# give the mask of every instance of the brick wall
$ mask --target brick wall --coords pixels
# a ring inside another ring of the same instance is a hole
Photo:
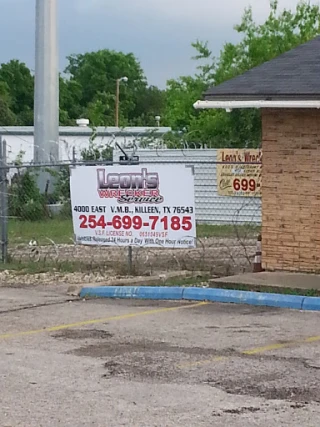
[[[269,270],[307,271],[311,272],[320,271],[320,110],[295,110],[263,110],[262,115],[263,137],[262,214],[262,252],[264,267]]]

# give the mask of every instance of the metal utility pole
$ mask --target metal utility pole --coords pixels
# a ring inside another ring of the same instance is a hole
[[[115,110],[115,127],[119,127],[119,106],[120,88],[120,79],[117,79],[116,82],[116,93]]]
[[[56,163],[59,159],[59,80],[58,57],[57,13],[57,0],[36,0],[36,29],[35,52],[35,85],[34,108],[34,163]],[[39,187],[43,192],[49,175],[42,171],[39,176]]]
[[[123,82],[127,83],[128,81],[128,77],[123,77],[116,80],[116,91],[115,110],[115,127],[119,127],[119,113],[120,95],[120,83]]]

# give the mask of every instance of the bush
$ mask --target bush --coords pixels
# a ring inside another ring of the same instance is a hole
[[[47,217],[48,217],[48,212],[46,208],[45,196],[41,194],[36,181],[36,176],[28,170],[20,174],[20,172],[13,177],[12,182],[8,190],[9,196],[8,205],[9,203],[9,215],[17,218],[21,220],[38,221]]]
[[[64,203],[59,213],[59,217],[61,217],[63,219],[68,219],[72,218],[72,212],[71,201],[69,200]]]

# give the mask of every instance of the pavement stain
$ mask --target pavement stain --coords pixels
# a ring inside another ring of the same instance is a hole
[[[318,388],[306,386],[289,386],[285,387],[277,385],[270,384],[270,378],[268,375],[264,381],[261,377],[260,381],[252,378],[246,381],[233,381],[230,377],[219,381],[212,379],[207,381],[207,384],[220,389],[231,395],[244,395],[263,398],[267,400],[280,400],[294,402],[291,406],[292,408],[299,409],[304,407],[312,402],[320,403],[320,392]]]
[[[226,409],[222,411],[227,414],[232,414],[241,415],[247,413],[251,413],[258,412],[262,409],[254,407],[253,407],[243,407],[239,408],[231,409]]]
[[[108,356],[109,357],[113,357],[120,356],[124,354],[157,354],[161,353],[166,354],[170,353],[194,356],[209,356],[213,357],[218,356],[229,356],[236,355],[236,350],[232,348],[227,348],[219,350],[201,347],[187,347],[174,345],[164,342],[156,342],[147,340],[125,341],[120,343],[113,340],[107,341],[102,341],[96,344],[87,345],[70,351],[69,353],[80,356],[99,358]]]
[[[104,330],[94,329],[67,329],[52,335],[54,338],[59,339],[69,340],[96,339],[101,339],[112,338],[113,336],[114,335]]]

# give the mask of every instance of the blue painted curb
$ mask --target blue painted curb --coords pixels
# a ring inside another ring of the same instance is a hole
[[[201,301],[205,300],[214,302],[246,304],[260,306],[269,306],[276,307],[297,309],[301,310],[304,297],[300,296],[278,294],[231,290],[211,288],[204,289],[200,288],[185,288],[183,299],[188,300],[194,300]]]
[[[310,297],[269,293],[265,293],[209,288],[197,288],[193,287],[189,288],[179,287],[161,287],[151,286],[147,287],[113,286],[108,287],[91,287],[83,288],[80,294],[81,298],[89,297],[96,298],[142,299],[159,300],[180,300],[203,301],[208,301],[226,303],[232,303],[245,304],[259,306],[265,306],[306,310],[320,311],[320,297]]]
[[[86,297],[109,298],[117,298],[121,299],[125,298],[134,299],[175,300],[181,300],[183,295],[184,288],[180,287],[139,287],[117,286],[112,286],[108,287],[93,287],[83,288],[80,294],[80,298]]]
[[[303,301],[302,308],[304,310],[320,311],[320,298],[318,297],[305,297]]]

